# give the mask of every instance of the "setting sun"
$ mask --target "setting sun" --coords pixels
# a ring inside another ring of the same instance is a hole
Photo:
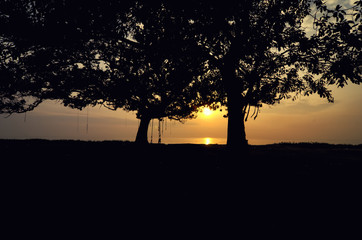
[[[204,108],[203,110],[203,114],[206,116],[210,116],[212,114],[212,110],[211,110],[208,108]]]
[[[211,138],[206,138],[205,137],[204,142],[205,145],[209,145],[211,142]]]

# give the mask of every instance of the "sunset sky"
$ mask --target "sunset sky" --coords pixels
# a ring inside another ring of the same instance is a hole
[[[337,144],[362,144],[362,86],[350,84],[342,89],[332,86],[333,95],[336,103],[328,103],[326,99],[321,99],[317,96],[301,97],[295,101],[287,100],[279,104],[272,106],[263,105],[257,120],[249,119],[246,124],[246,134],[250,144],[265,144],[281,142],[323,142]],[[112,111],[100,106],[86,108],[82,111],[66,108],[54,101],[46,101],[33,111],[25,114],[14,114],[6,118],[7,115],[0,115],[0,139],[30,139],[34,138],[51,139],[110,140],[127,140],[134,141],[139,123],[134,113],[128,113],[122,110]],[[226,112],[215,111],[208,115],[200,112],[196,120],[186,120],[184,124],[174,121],[166,121],[163,125],[162,143],[199,143],[206,144],[211,143],[226,144],[227,119],[222,117]],[[150,124],[149,139],[153,138],[154,143],[158,141],[158,120],[153,120],[153,135]],[[332,5],[343,3],[347,4],[355,1],[331,1],[327,1]],[[308,18],[305,22],[307,28],[311,23]]]
[[[337,144],[362,144],[362,86],[350,84],[343,89],[332,87],[336,103],[328,103],[325,99],[321,99],[317,96],[303,97],[293,102],[288,100],[273,106],[264,105],[257,119],[249,119],[246,124],[247,138],[250,144],[264,144],[282,142],[324,142]],[[121,110],[111,111],[103,107],[90,108],[80,111],[67,108],[56,102],[47,101],[33,111],[26,114],[14,114],[6,119],[4,114],[0,119],[0,139],[27,139],[31,138],[97,140],[127,140],[134,141],[139,123],[134,113],[127,113]],[[164,123],[162,138],[163,143],[211,143],[226,144],[227,119],[222,117],[226,112],[216,111],[207,116],[200,112],[198,118],[181,123],[174,121]],[[153,143],[158,142],[158,121],[154,120]],[[151,125],[148,136],[151,141]]]

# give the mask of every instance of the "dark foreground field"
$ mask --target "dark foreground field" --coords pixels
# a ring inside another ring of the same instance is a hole
[[[102,142],[23,140],[0,140],[1,159],[3,180],[2,196],[9,226],[17,226],[31,235],[66,236],[71,232],[73,237],[79,238],[87,234],[107,239],[107,234],[116,232],[118,238],[131,239],[157,238],[178,239],[205,239],[212,235],[217,239],[240,239],[243,235],[247,239],[257,239],[261,236],[312,239],[324,238],[328,235],[340,236],[347,239],[349,234],[360,239],[362,223],[361,204],[362,146],[315,144],[282,144],[259,146],[251,146],[246,150],[241,149],[232,151],[221,145],[156,145],[140,146],[127,142]],[[13,231],[15,235],[20,231]]]

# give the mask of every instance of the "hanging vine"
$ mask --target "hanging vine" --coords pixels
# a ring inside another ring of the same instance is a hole
[[[161,130],[162,132],[161,127],[161,123],[162,119],[160,117],[158,120],[158,144],[162,143],[161,142],[161,138],[162,137],[161,134],[162,136],[161,132],[162,134]]]
[[[153,143],[153,125],[154,119],[152,119],[151,122],[151,143]]]

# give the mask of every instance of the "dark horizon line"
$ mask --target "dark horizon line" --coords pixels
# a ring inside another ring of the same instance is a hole
[[[52,143],[61,142],[69,142],[67,143],[73,142],[94,143],[116,143],[133,144],[137,145],[136,141],[124,140],[91,140],[69,139],[57,139],[35,138],[16,138],[12,139],[8,138],[0,138],[0,145],[4,142],[27,142],[25,141],[32,142],[54,142]],[[255,146],[253,147],[264,146],[296,146],[305,147],[309,146],[316,147],[316,146],[321,147],[353,147],[362,148],[362,144],[337,144],[322,142],[313,142],[315,141],[307,142],[285,142],[281,141],[283,142],[279,142],[267,144],[249,144],[249,146]],[[227,146],[226,144],[210,143],[211,144],[195,143],[190,143],[184,142],[186,143],[148,143],[147,145],[183,145],[206,146]]]

